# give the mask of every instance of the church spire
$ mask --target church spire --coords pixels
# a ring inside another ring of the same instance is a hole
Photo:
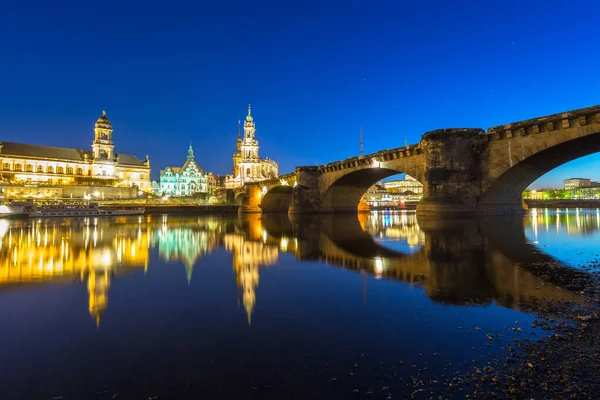
[[[194,159],[194,155],[192,147],[191,140],[190,143],[188,151],[187,157],[189,160],[193,160]]]
[[[242,138],[241,137],[241,122],[242,121],[238,120],[238,139]]]

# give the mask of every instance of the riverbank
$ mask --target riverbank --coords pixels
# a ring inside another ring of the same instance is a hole
[[[587,273],[576,274],[565,280],[564,286],[583,294],[584,301],[580,304],[562,302],[548,306],[541,306],[533,312],[537,317],[531,327],[542,327],[543,336],[519,339],[504,348],[505,358],[499,358],[484,368],[474,368],[471,374],[456,379],[451,391],[467,398],[482,399],[506,398],[511,399],[600,399],[600,317],[600,279],[600,259],[595,259],[584,269]],[[535,269],[561,270],[553,262],[536,264]]]
[[[525,202],[530,209],[535,208],[592,208],[590,209],[600,208],[600,199],[594,200],[563,199],[536,200],[532,199],[526,199]]]
[[[237,205],[175,205],[171,206],[163,205],[149,205],[145,207],[145,214],[179,214],[183,215],[206,214],[225,214],[229,215],[233,214],[237,214],[239,206]]]

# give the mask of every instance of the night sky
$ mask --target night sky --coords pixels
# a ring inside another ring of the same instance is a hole
[[[280,160],[280,173],[288,173],[298,165],[316,165],[359,154],[359,128],[362,124],[366,153],[417,142],[424,132],[438,128],[461,127],[487,127],[588,106],[600,104],[600,4],[597,0],[349,1],[220,1],[185,2],[125,1],[86,2],[12,1],[3,3],[0,13],[0,140],[90,149],[95,121],[104,108],[113,124],[116,152],[150,156],[155,179],[161,167],[183,165],[190,140],[200,166],[219,174],[230,173],[238,120],[245,117],[248,102],[252,104],[261,156]],[[600,156],[594,155],[565,165],[539,180],[534,186],[562,186],[563,177],[582,176],[600,180]]]

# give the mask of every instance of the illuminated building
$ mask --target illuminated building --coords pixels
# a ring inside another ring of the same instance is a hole
[[[571,178],[564,180],[564,189],[567,190],[592,186],[591,183],[591,179],[585,178]]]
[[[191,143],[190,144],[187,155],[187,159],[182,167],[168,167],[160,171],[160,191],[163,195],[186,196],[190,196],[197,193],[208,193],[208,178],[203,169],[196,163]]]
[[[223,188],[224,188],[225,176],[215,175],[214,176],[212,172],[209,172],[207,176],[208,187],[208,191],[209,193],[213,193],[217,190]]]
[[[244,138],[240,138],[240,133],[238,128],[238,137],[236,145],[236,151],[233,156],[233,175],[227,175],[225,181],[225,187],[230,188],[238,187],[248,183],[256,182],[277,177],[278,175],[278,164],[274,161],[267,158],[263,160],[258,156],[259,146],[255,134],[256,130],[251,111],[250,104],[248,110],[248,114],[244,122]]]
[[[150,191],[150,162],[147,156],[145,160],[140,160],[136,156],[118,153],[114,153],[113,131],[111,123],[104,112],[95,125],[95,136],[90,150],[84,150],[8,142],[0,142],[0,163],[2,170],[2,181],[9,183],[59,185],[84,185],[92,183],[109,186],[136,187],[144,191]]]
[[[390,181],[383,183],[383,187],[387,190],[394,193],[409,194],[416,194],[421,195],[423,192],[423,185],[415,179],[409,175],[405,175],[405,180],[398,180]]]

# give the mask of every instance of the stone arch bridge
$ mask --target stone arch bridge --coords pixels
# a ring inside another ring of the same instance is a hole
[[[361,198],[368,188],[381,179],[400,173],[407,173],[424,185],[423,198],[417,209],[419,215],[494,214],[507,214],[523,212],[522,192],[537,178],[568,161],[600,151],[600,105],[488,128],[487,132],[477,128],[441,129],[425,133],[418,144],[378,152],[318,166],[299,167],[292,173],[273,179],[246,185],[235,192],[241,213],[264,212],[287,212],[294,214],[356,212]]]

